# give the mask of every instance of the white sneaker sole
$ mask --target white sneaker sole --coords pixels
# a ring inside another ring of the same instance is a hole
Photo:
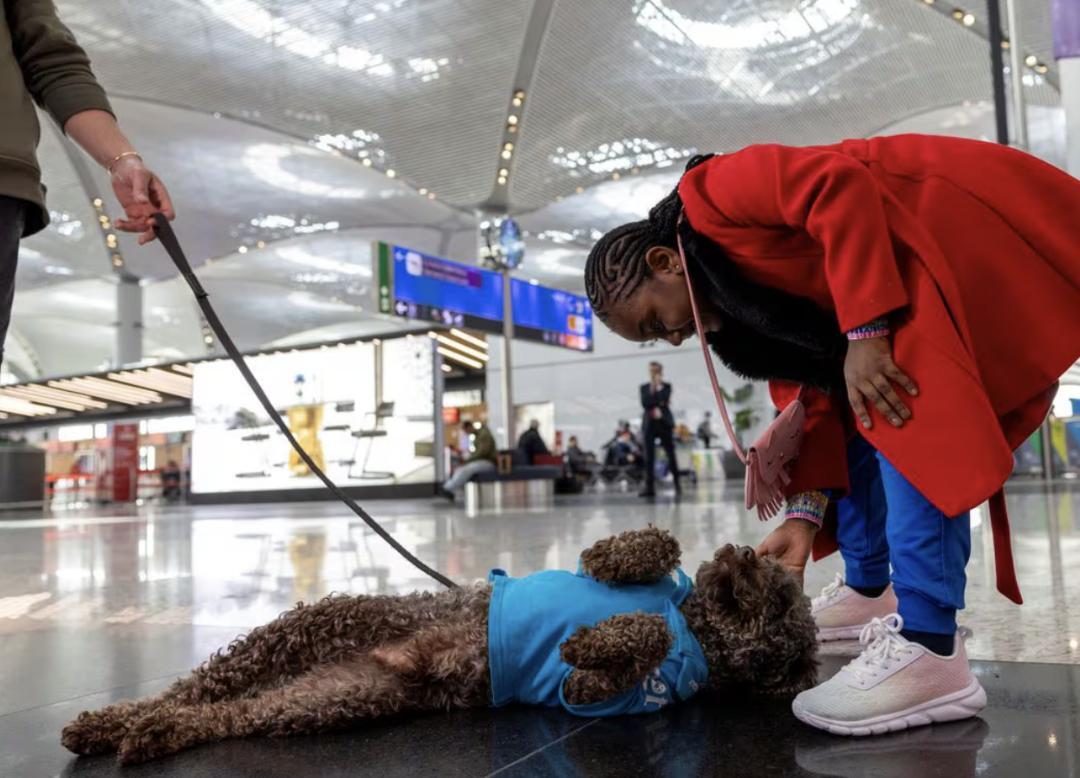
[[[840,721],[814,715],[802,709],[797,700],[793,702],[792,709],[797,719],[811,726],[839,735],[856,737],[883,734],[929,724],[960,720],[976,716],[986,705],[986,693],[974,676],[965,689],[899,712],[857,721]]]
[[[826,642],[846,640],[854,640],[858,639],[862,630],[865,625],[859,625],[825,628],[818,628],[817,635],[818,642]]]

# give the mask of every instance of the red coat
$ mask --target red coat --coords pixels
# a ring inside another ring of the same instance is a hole
[[[999,590],[1019,603],[1001,488],[1014,467],[1011,452],[1036,430],[1048,411],[1058,379],[1080,355],[1080,181],[1027,154],[995,144],[943,137],[904,135],[807,148],[761,145],[712,159],[686,173],[679,187],[690,226],[718,243],[749,280],[808,298],[835,313],[844,331],[889,313],[893,332],[893,358],[919,385],[919,397],[907,398],[914,417],[898,430],[872,409],[873,430],[857,430],[941,511],[955,516],[990,498]],[[814,488],[847,489],[846,442],[855,427],[847,404],[813,391],[809,399],[806,435],[788,493]],[[795,387],[774,381],[769,388],[779,408],[794,399]],[[828,532],[819,533],[815,558],[835,550],[835,542]]]

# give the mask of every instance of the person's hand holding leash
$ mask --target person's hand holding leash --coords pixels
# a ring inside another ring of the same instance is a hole
[[[145,164],[128,139],[121,131],[113,115],[106,110],[85,110],[71,116],[64,126],[64,131],[109,173],[113,190],[125,213],[125,218],[114,219],[115,227],[121,231],[139,233],[138,244],[143,245],[156,239],[152,214],[160,212],[170,221],[175,218],[175,211],[169,194],[163,183]]]
[[[154,240],[155,236],[151,214],[161,211],[170,221],[176,217],[170,196],[163,182],[146,166],[138,155],[130,154],[117,160],[109,169],[113,190],[127,217],[115,220],[114,225],[120,230],[139,234],[138,243],[143,245]]]
[[[917,396],[918,390],[913,381],[893,362],[889,337],[876,337],[867,339],[849,341],[844,367],[844,374],[848,397],[851,406],[863,427],[870,430],[872,423],[867,405],[872,404],[893,426],[900,427],[913,416],[896,391],[892,382],[898,383],[910,396]]]

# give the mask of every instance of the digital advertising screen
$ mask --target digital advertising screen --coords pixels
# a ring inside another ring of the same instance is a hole
[[[503,280],[499,272],[432,256],[407,248],[379,242],[374,250],[377,305],[381,313],[453,327],[462,327],[495,334],[502,334],[503,304]],[[593,335],[592,311],[584,296],[512,278],[511,290],[516,338],[582,351],[592,351]]]

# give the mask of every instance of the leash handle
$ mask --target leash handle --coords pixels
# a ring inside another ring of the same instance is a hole
[[[199,281],[185,255],[166,217],[159,212],[152,215],[155,223],[155,231],[164,248],[190,287],[208,324],[266,412],[307,466],[339,500],[345,504],[377,534],[404,558],[428,576],[451,589],[459,588],[457,584],[419,559],[404,547],[357,503],[326,475],[296,439],[281,416],[274,407],[221,322],[209,301],[209,296]]]

